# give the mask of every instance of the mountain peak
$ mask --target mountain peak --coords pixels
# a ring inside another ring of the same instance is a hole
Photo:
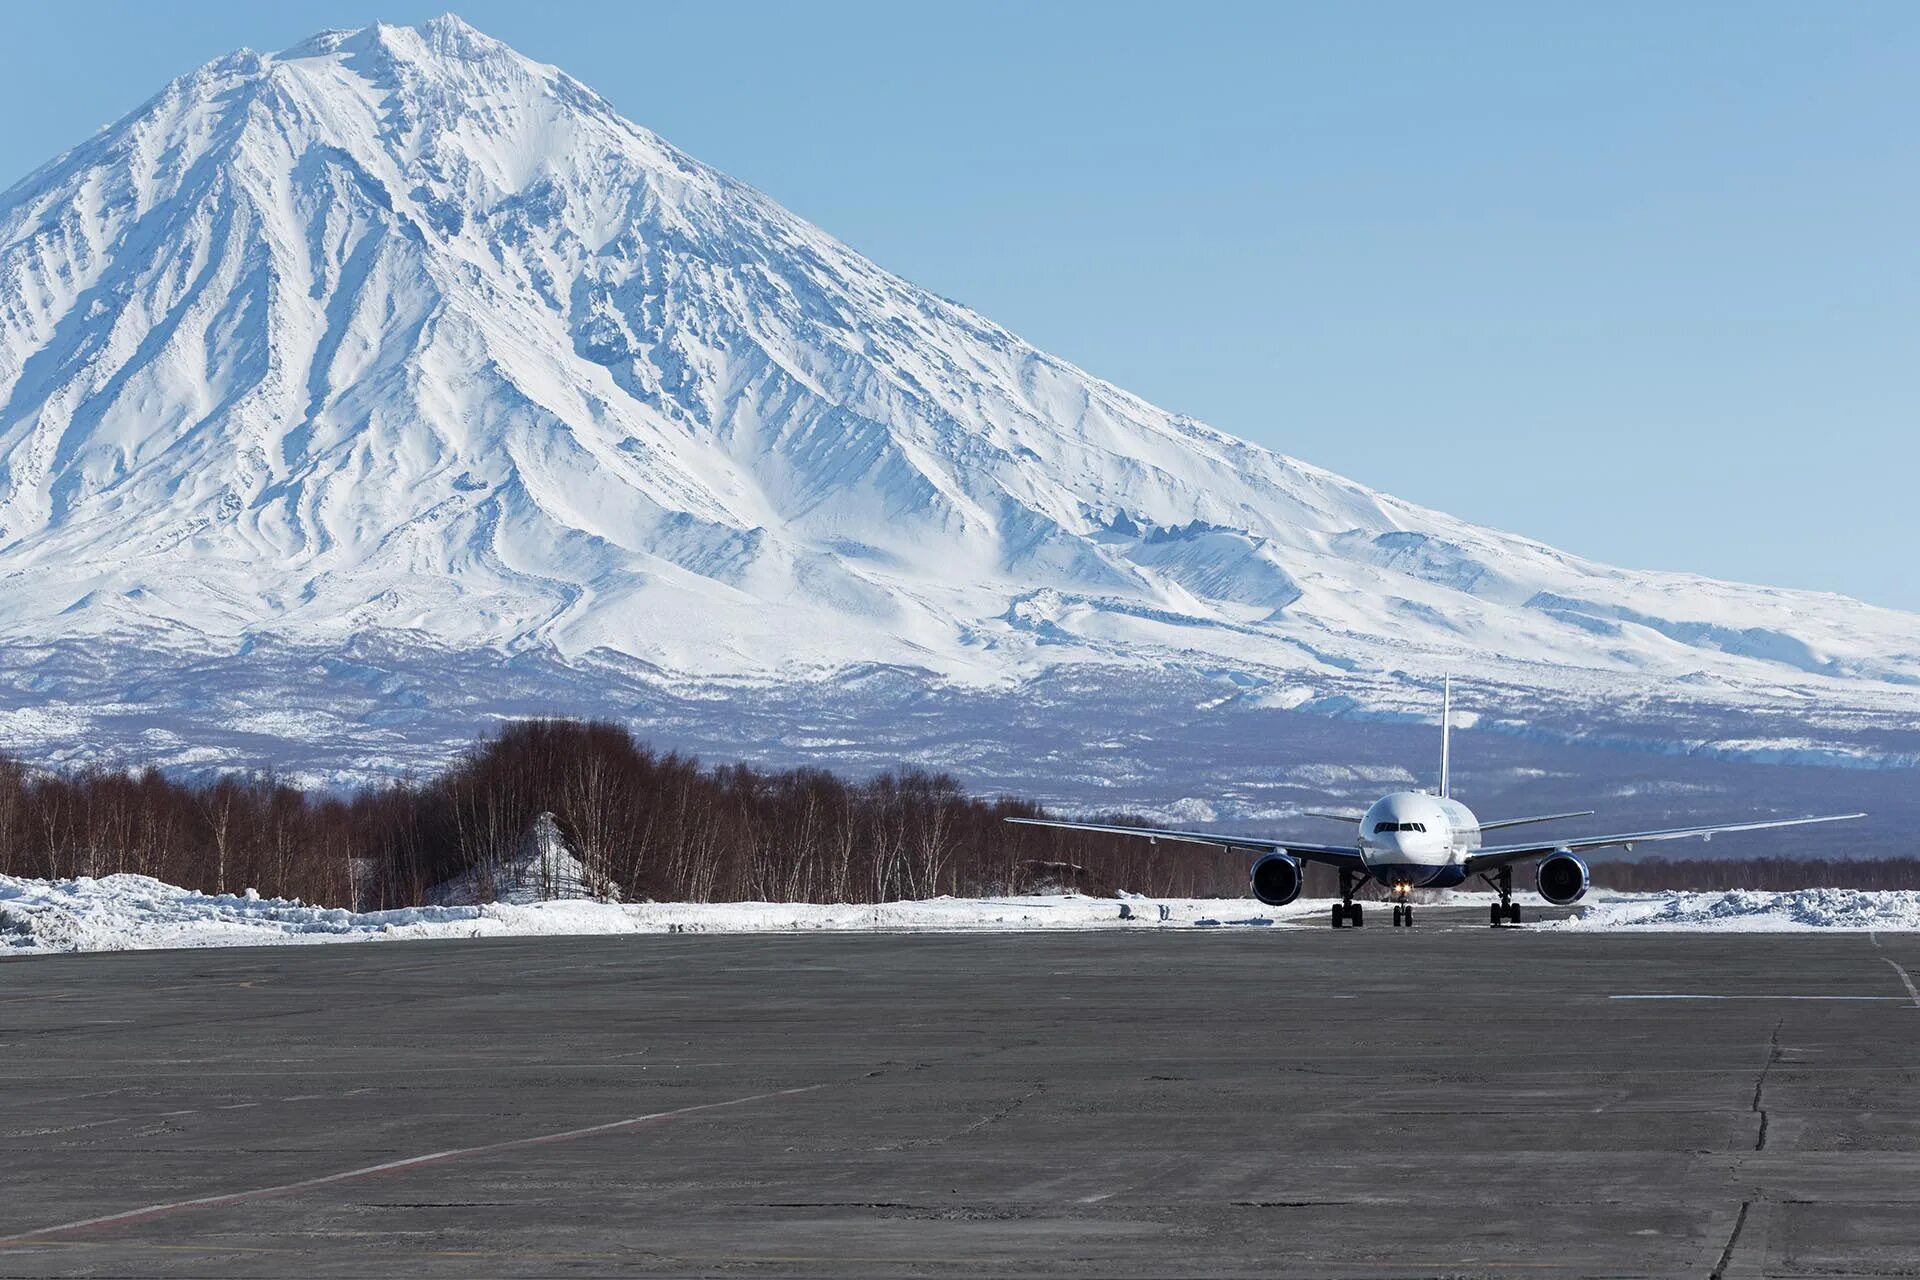
[[[430,19],[416,28],[434,42],[458,47],[463,49],[471,46],[506,47],[503,43],[481,32],[455,13],[447,12]]]
[[[277,58],[292,59],[327,55],[343,50],[384,49],[401,56],[416,57],[431,55],[469,58],[494,56],[504,53],[520,57],[510,46],[478,30],[454,13],[446,13],[418,24],[391,24],[377,21],[363,28],[333,28],[317,33],[280,52]]]

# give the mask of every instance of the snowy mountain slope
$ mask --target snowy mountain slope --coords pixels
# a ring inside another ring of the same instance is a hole
[[[237,52],[180,79],[137,111],[0,195],[0,638],[94,644],[111,688],[114,653],[228,654],[265,640],[323,651],[373,634],[450,651],[538,651],[563,664],[626,654],[666,678],[811,679],[854,664],[887,663],[967,685],[1007,685],[1074,662],[1238,671],[1294,702],[1336,689],[1373,706],[1396,684],[1471,669],[1490,684],[1596,699],[1677,690],[1703,705],[1853,708],[1880,719],[1920,711],[1920,618],[1836,597],[1613,569],[1406,503],[1148,405],[881,269],[768,200],[623,119],[585,86],[447,17],[423,25],[325,33],[277,55]]]

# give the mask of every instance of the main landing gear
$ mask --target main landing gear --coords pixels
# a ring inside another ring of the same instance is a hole
[[[1368,878],[1364,872],[1360,873],[1361,878],[1356,882],[1355,872],[1343,867],[1339,873],[1342,902],[1331,906],[1331,926],[1337,929],[1349,924],[1355,928],[1363,927],[1364,917],[1362,905],[1353,901],[1354,894]]]
[[[1502,866],[1493,877],[1483,876],[1483,880],[1496,890],[1499,895],[1499,901],[1490,905],[1490,925],[1497,928],[1504,923],[1518,925],[1521,921],[1520,905],[1512,900],[1512,867]]]

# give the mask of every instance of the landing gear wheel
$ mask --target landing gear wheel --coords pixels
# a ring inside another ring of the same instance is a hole
[[[1402,926],[1403,918],[1403,908],[1399,905],[1395,905],[1392,910],[1392,927],[1398,928]]]
[[[1331,926],[1336,929],[1342,928],[1345,922],[1345,908],[1340,904],[1335,904],[1331,910]]]
[[[1347,904],[1347,916],[1351,927],[1356,928],[1363,927],[1364,920],[1362,904],[1357,903]]]
[[[1412,928],[1414,924],[1414,916],[1412,904],[1407,904],[1403,909],[1403,919],[1404,927]]]
[[[1490,924],[1497,928],[1504,922],[1518,925],[1521,917],[1519,905],[1512,901],[1512,871],[1510,866],[1502,866],[1497,873],[1497,880],[1486,876],[1481,877],[1498,892],[1498,900],[1490,906]]]

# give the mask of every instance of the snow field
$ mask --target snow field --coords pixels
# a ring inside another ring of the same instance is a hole
[[[0,949],[26,953],[295,944],[399,939],[640,934],[683,932],[904,931],[981,932],[1062,929],[1260,927],[1325,912],[1328,902],[1308,898],[1280,909],[1238,899],[1105,899],[1066,894],[891,902],[882,904],[738,903],[612,903],[578,900],[421,907],[359,913],[252,895],[209,895],[133,874],[55,881],[0,877]]]
[[[1871,891],[1828,888],[1780,892],[1738,890],[1723,892],[1677,892],[1643,895],[1596,895],[1589,909],[1573,917],[1543,924],[1542,928],[1584,930],[1783,932],[1836,929],[1895,931],[1920,931],[1920,891]]]

